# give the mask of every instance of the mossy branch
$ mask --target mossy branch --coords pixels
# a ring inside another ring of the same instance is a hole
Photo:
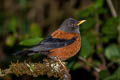
[[[14,74],[18,76],[25,75],[23,74],[29,75],[34,77],[38,77],[40,75],[47,75],[48,77],[52,77],[52,76],[56,78],[59,78],[63,80],[63,79],[68,80],[70,80],[70,74],[65,72],[64,68],[62,66],[59,62],[54,61],[50,59],[45,59],[44,58],[43,63],[37,63],[27,62],[23,62],[11,63],[11,66],[10,64],[9,69],[5,69],[5,70],[0,69],[0,77],[6,76],[8,74]],[[67,74],[67,78],[66,76]]]

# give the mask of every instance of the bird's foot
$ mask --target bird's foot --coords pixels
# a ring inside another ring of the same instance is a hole
[[[58,57],[54,56],[49,56],[49,58],[53,59],[55,61],[59,62],[62,67],[63,67],[64,73],[63,78],[64,76],[63,80],[71,80],[71,75],[70,75],[68,70],[64,64]]]

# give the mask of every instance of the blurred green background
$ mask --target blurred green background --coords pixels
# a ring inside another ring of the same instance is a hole
[[[75,56],[68,60],[66,61],[68,62],[67,66],[70,71],[71,77],[72,75],[72,80],[78,79],[78,80],[82,79],[87,80],[120,80],[120,10],[119,6],[120,4],[120,0],[0,0],[0,68],[4,69],[8,67],[9,66],[11,61],[15,60],[15,58],[11,55],[14,53],[25,48],[30,47],[33,45],[38,43],[43,39],[49,34],[56,30],[60,25],[66,18],[73,18],[77,20],[86,19],[87,21],[83,24],[80,27],[81,34],[82,40],[82,46],[80,52]],[[47,76],[41,76],[38,78],[34,78],[29,76],[25,76],[17,77],[14,75],[8,75],[0,79],[7,80],[52,80],[55,78],[47,78]]]

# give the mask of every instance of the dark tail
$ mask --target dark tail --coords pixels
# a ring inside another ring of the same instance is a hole
[[[23,51],[19,51],[13,54],[15,56],[22,56],[27,55],[33,52],[34,51],[28,50],[21,50]]]

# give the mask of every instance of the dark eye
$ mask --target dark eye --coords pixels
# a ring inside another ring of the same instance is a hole
[[[72,24],[72,27],[78,26],[76,24]]]
[[[72,27],[74,27],[74,24],[72,24]]]
[[[74,30],[75,26],[73,23],[71,29]]]

